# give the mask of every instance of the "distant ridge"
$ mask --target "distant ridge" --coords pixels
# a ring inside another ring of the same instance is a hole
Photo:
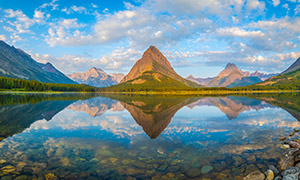
[[[279,74],[267,74],[256,71],[252,73],[245,71],[245,72],[239,69],[236,65],[232,63],[228,63],[224,69],[215,77],[209,78],[196,78],[191,75],[187,77],[187,79],[202,85],[209,87],[227,87],[232,88],[230,87],[247,86],[253,84],[258,83],[270,78],[270,77],[278,75]]]
[[[101,69],[100,68],[92,67],[92,68],[85,72],[81,73],[74,73],[70,75],[68,75],[68,77],[77,82],[81,84],[86,84],[97,87],[106,87],[117,84],[121,81],[120,80],[125,76],[121,73],[108,74]]]
[[[0,76],[31,80],[36,80],[41,82],[52,83],[76,84],[77,83],[70,79],[61,72],[54,67],[51,63],[42,64],[37,62],[29,55],[20,49],[16,49],[14,46],[10,46],[3,41],[0,40]]]

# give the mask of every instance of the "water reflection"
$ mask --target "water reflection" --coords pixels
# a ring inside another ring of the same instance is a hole
[[[40,178],[49,173],[53,173],[61,179],[197,179],[241,179],[245,174],[257,169],[264,172],[268,165],[276,165],[282,150],[278,146],[280,137],[288,134],[296,127],[300,127],[297,120],[299,109],[299,96],[267,96],[239,97],[231,96],[221,97],[137,96],[81,97],[77,95],[58,99],[46,97],[46,101],[40,100],[29,104],[28,98],[22,105],[18,99],[9,104],[4,103],[0,106],[1,128],[1,134],[5,139],[0,142],[0,159],[6,159],[8,163],[16,168],[16,173],[3,175],[0,171],[0,176],[10,176],[14,178],[21,175],[33,178]],[[4,102],[11,102],[7,98]],[[297,133],[294,137],[300,137]]]

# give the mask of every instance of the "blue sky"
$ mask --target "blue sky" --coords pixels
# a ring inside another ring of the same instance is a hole
[[[280,72],[284,70],[300,56],[300,0],[165,0],[133,0],[129,1],[113,0],[78,0],[74,1],[64,0],[35,0],[30,2],[22,0],[0,0],[0,39],[10,44],[22,49],[31,54],[34,59],[40,62],[50,62],[64,73],[83,72],[94,66],[103,69],[109,73],[118,72],[127,73],[136,61],[150,45],[154,45],[161,50],[169,60],[176,71],[184,77],[192,74],[197,77],[215,76],[223,69],[228,62],[234,63],[243,70],[253,71],[258,70],[264,72]]]

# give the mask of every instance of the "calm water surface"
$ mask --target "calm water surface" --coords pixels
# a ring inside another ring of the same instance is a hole
[[[0,177],[15,178],[19,176],[30,179],[35,178],[43,179],[46,174],[52,173],[60,179],[215,179],[241,179],[247,174],[255,170],[266,171],[269,165],[277,166],[280,155],[283,151],[280,146],[280,137],[289,135],[296,128],[300,128],[300,102],[300,95],[280,95],[241,97],[232,96],[222,97],[206,97],[120,96],[103,97],[96,95],[2,95],[0,97],[0,160],[7,160],[5,164],[0,165],[0,169],[8,165],[14,166],[15,171],[8,173],[0,170]],[[292,138],[299,137],[297,132]]]

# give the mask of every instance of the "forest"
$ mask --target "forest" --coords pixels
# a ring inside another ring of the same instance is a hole
[[[0,77],[0,90],[4,90],[21,91],[67,91],[74,92],[78,91],[83,92],[93,92],[97,91],[98,88],[87,85],[70,84],[66,84],[48,83],[43,83],[38,81],[32,80],[33,81],[23,79],[19,79],[3,77]]]

